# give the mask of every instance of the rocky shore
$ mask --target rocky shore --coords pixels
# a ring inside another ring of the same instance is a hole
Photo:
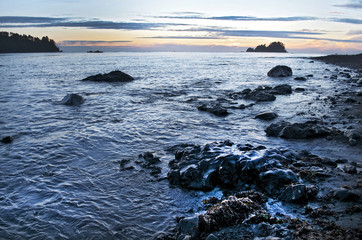
[[[361,172],[362,162],[353,157],[351,161],[347,152],[345,158],[332,159],[315,155],[310,152],[284,148],[269,148],[263,145],[255,146],[224,140],[203,145],[183,144],[167,149],[173,156],[169,162],[168,174],[166,178],[171,186],[193,191],[211,191],[217,189],[223,192],[223,198],[212,197],[204,200],[204,209],[189,217],[177,216],[177,228],[170,233],[161,233],[155,238],[160,239],[311,239],[362,239],[362,229],[359,224],[362,219],[362,191]],[[361,149],[362,93],[361,70],[356,70],[335,68],[327,71],[330,75],[324,77],[341,83],[344,87],[336,90],[334,95],[315,99],[331,109],[333,116],[324,116],[322,119],[297,123],[292,123],[285,121],[274,121],[265,130],[267,136],[289,139],[304,139],[308,141],[313,138],[323,138]],[[238,93],[229,93],[227,101],[223,99],[213,104],[205,104],[198,107],[199,111],[207,111],[219,117],[227,116],[227,109],[233,107],[232,99],[251,99],[257,103],[261,101],[274,101],[277,94],[289,94],[293,91],[290,87],[262,87],[252,90],[248,89]],[[267,122],[278,117],[276,113],[271,112],[262,114]],[[276,93],[277,88],[283,88],[284,92]]]

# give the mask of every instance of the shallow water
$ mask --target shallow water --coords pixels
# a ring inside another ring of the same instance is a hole
[[[357,156],[362,150],[326,140],[302,141],[289,141],[266,137],[264,130],[269,123],[254,119],[255,114],[268,110],[277,111],[280,119],[298,122],[330,114],[330,110],[313,99],[332,94],[339,83],[323,77],[329,74],[325,69],[333,67],[303,58],[308,55],[243,53],[109,53],[97,54],[75,53],[44,53],[40,54],[0,54],[0,136],[14,136],[14,143],[0,146],[0,234],[1,238],[32,239],[50,238],[113,239],[147,239],[175,225],[175,217],[190,214],[201,209],[201,200],[210,195],[221,196],[219,191],[204,193],[170,188],[166,180],[158,181],[145,170],[137,167],[133,170],[120,171],[119,162],[123,159],[137,159],[138,155],[148,151],[157,152],[163,161],[163,176],[167,170],[167,161],[171,158],[163,151],[168,147],[182,143],[192,143],[201,144],[228,139],[236,143],[261,144],[270,147],[288,147],[307,150],[330,157],[343,157],[343,152],[348,151]],[[244,110],[234,109],[228,117],[221,118],[197,110],[197,101],[189,101],[196,98],[204,101],[224,97],[226,93],[264,85],[274,86],[283,83],[306,88],[306,92],[283,96],[278,96],[275,102],[261,103]],[[105,73],[114,70],[121,70],[135,77],[135,81],[128,83],[95,83],[79,81],[92,74]],[[265,74],[276,65],[289,65],[295,76],[281,79],[268,78]],[[87,99],[79,108],[54,104],[69,93],[78,93]],[[296,76],[303,76],[313,73],[314,77],[304,82],[292,80]]]

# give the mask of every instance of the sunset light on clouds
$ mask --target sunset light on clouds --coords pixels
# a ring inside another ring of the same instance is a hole
[[[230,0],[221,1],[207,0],[196,1],[152,0],[106,0],[102,1],[92,0],[80,0],[76,1],[64,0],[53,1],[47,0],[19,0],[11,1],[5,0],[0,2],[0,30],[41,37],[46,35],[55,40],[63,51],[80,51],[94,47],[98,49],[109,51],[244,51],[249,47],[274,41],[282,41],[290,52],[357,53],[362,50],[362,0],[297,1],[283,0],[270,1],[264,0],[260,1]]]

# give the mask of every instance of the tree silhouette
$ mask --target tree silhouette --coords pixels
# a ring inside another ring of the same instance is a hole
[[[30,35],[21,35],[16,33],[0,32],[0,53],[16,53],[39,52],[60,52],[59,48],[55,44],[54,40],[50,39],[46,36],[41,39],[34,37]]]
[[[245,51],[248,52],[287,52],[283,43],[278,41],[279,42],[273,42],[269,44],[269,46],[264,45],[266,44],[258,45],[254,50],[253,48],[249,48]]]

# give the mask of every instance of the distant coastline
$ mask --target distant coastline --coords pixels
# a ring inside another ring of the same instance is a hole
[[[336,55],[331,55],[316,57],[311,57],[311,59],[318,60],[322,61],[329,64],[334,64],[339,66],[362,70],[362,53],[354,55],[340,55],[334,54]]]
[[[245,51],[248,52],[276,52],[287,53],[286,48],[285,50],[285,45],[281,42],[273,42],[269,44],[269,46],[264,45],[266,44],[258,45],[255,49],[253,48],[249,48]]]
[[[44,52],[61,52],[57,46],[54,40],[50,39],[46,36],[39,39],[38,37],[34,37],[30,35],[22,35],[15,33],[4,32],[0,32],[0,53],[21,53]]]

